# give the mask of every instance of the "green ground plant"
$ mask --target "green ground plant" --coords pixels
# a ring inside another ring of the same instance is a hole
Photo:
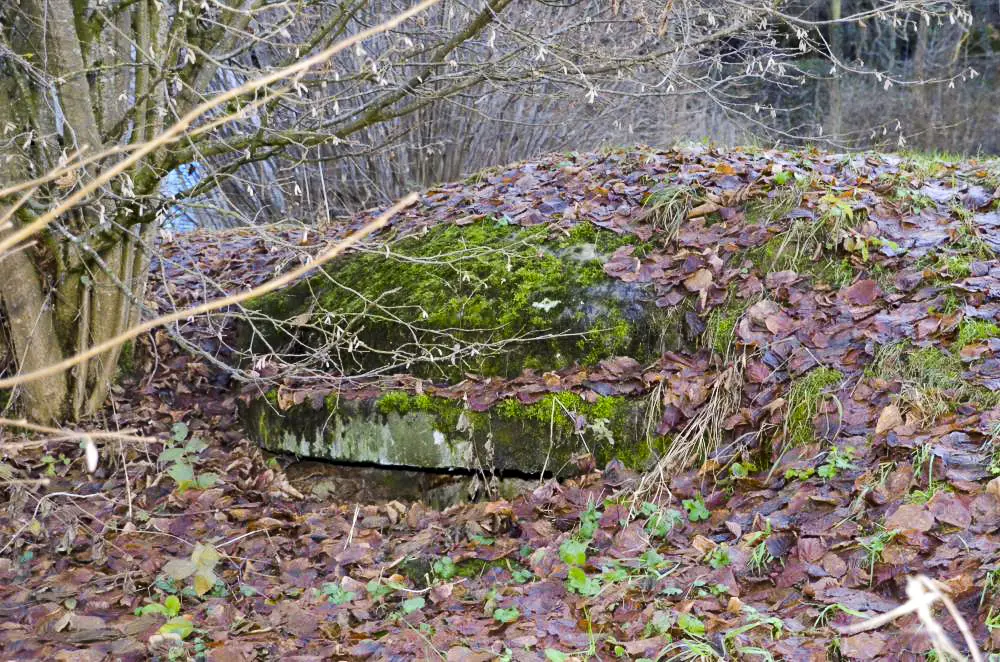
[[[925,504],[932,500],[937,493],[946,492],[953,492],[952,488],[945,482],[941,481],[931,481],[925,489],[915,489],[906,495],[906,503]]]
[[[827,455],[823,464],[819,466],[816,472],[816,474],[825,480],[829,480],[838,476],[840,472],[854,468],[853,460],[855,456],[855,451],[853,447],[847,447],[842,449],[833,446]]]
[[[327,598],[328,602],[333,605],[342,605],[350,602],[357,597],[357,593],[344,589],[339,583],[329,582],[323,584],[320,590],[320,594]]]
[[[683,500],[682,505],[687,513],[688,519],[692,522],[708,520],[711,514],[707,508],[700,493],[693,498]]]
[[[870,586],[874,578],[874,568],[876,564],[882,560],[883,554],[885,549],[892,540],[898,535],[898,531],[894,530],[887,530],[881,527],[871,534],[857,539],[859,546],[865,550],[867,563],[869,568],[869,584]]]
[[[747,561],[747,567],[755,574],[762,575],[775,558],[770,552],[767,547],[767,540],[772,533],[772,529],[770,521],[766,519],[764,529],[752,532],[746,536],[745,541],[751,548],[751,554]]]
[[[911,213],[918,214],[925,209],[932,209],[936,208],[936,203],[929,197],[919,192],[907,187],[902,186],[895,189],[894,198],[904,211]]]
[[[178,423],[173,426],[173,434],[171,442],[184,445],[169,446],[160,453],[157,460],[160,465],[166,468],[167,473],[176,483],[178,492],[182,493],[189,489],[206,489],[216,484],[218,480],[218,475],[212,472],[195,472],[199,454],[207,448],[208,444],[198,437],[188,437],[188,427],[183,423]]]
[[[729,566],[732,562],[729,554],[729,550],[728,546],[724,544],[720,544],[713,548],[706,556],[706,561],[710,567],[717,570]]]
[[[675,527],[684,521],[684,517],[679,511],[672,509],[664,509],[651,502],[644,502],[640,508],[640,513],[647,518],[644,528],[651,538],[665,538]]]
[[[162,570],[165,575],[175,582],[183,582],[191,578],[194,593],[199,597],[203,596],[216,587],[220,581],[216,573],[216,568],[222,557],[213,546],[200,543],[196,543],[193,548],[190,557],[186,559],[173,559],[164,564]]]

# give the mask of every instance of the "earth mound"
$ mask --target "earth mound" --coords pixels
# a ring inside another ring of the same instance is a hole
[[[266,393],[245,393],[244,421],[264,448],[316,458],[437,469],[453,468],[567,474],[617,459],[631,469],[678,468],[709,459],[719,466],[767,466],[790,447],[866,444],[889,403],[898,410],[897,428],[914,433],[946,416],[996,407],[1000,270],[993,256],[1000,243],[994,179],[973,164],[920,163],[889,157],[770,152],[637,151],[561,155],[500,168],[430,190],[374,241],[329,265],[313,277],[256,301],[240,335],[242,350],[281,365],[282,382]]]

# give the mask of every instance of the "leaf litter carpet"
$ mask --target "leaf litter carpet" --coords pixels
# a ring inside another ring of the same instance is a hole
[[[4,466],[11,479],[0,521],[0,649],[3,659],[411,660],[924,659],[930,644],[913,615],[872,631],[846,636],[841,629],[900,605],[908,575],[924,573],[944,585],[984,650],[1000,651],[1000,423],[1000,263],[996,164],[928,162],[874,155],[636,148],[599,154],[556,154],[429,190],[392,225],[402,233],[437,223],[504,222],[565,233],[581,222],[637,237],[644,249],[624,245],[604,265],[608,276],[646,283],[664,308],[690,302],[684,320],[699,349],[665,354],[651,366],[622,357],[596,366],[437,387],[480,408],[510,395],[529,405],[550,393],[645,395],[657,401],[656,435],[677,439],[697,420],[710,420],[723,443],[686,469],[646,482],[616,462],[563,482],[544,481],[516,500],[486,500],[436,511],[420,503],[367,502],[363,491],[316,499],[244,437],[236,409],[249,390],[219,366],[235,363],[231,312],[189,322],[175,330],[197,353],[187,352],[163,329],[138,347],[134,372],[115,388],[104,416],[91,427],[156,435],[158,443],[107,442],[97,472],[87,475],[78,438],[10,447]],[[283,226],[164,237],[150,296],[161,311],[266,281],[375,215],[373,211],[322,233]],[[666,242],[657,201],[668,186],[684,191],[683,221]],[[737,363],[740,393],[724,417],[698,417],[715,404],[714,387]],[[304,386],[266,366],[256,376],[284,379],[290,393]],[[956,626],[942,615],[944,629],[958,642]]]

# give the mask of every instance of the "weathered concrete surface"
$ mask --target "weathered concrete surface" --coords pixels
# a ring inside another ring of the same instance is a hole
[[[608,397],[591,404],[569,393],[550,396],[528,407],[513,400],[501,402],[484,412],[469,412],[460,402],[431,396],[411,396],[395,391],[379,398],[353,400],[328,398],[324,407],[314,408],[308,401],[282,411],[271,398],[257,398],[246,408],[244,417],[251,435],[266,449],[306,457],[389,466],[441,469],[456,468],[492,471],[513,471],[535,474],[545,471],[565,476],[579,471],[574,459],[592,453],[600,464],[616,456],[630,466],[643,468],[656,451],[662,450],[663,440],[647,441],[644,424],[646,400]]]

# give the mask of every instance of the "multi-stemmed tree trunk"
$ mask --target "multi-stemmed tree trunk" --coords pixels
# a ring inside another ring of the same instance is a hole
[[[162,37],[153,1],[141,0],[107,21],[118,30],[98,29],[95,18],[73,13],[81,4],[64,0],[28,1],[0,12],[0,18],[9,31],[0,45],[0,115],[2,130],[0,189],[31,179],[57,166],[79,149],[92,154],[109,146],[143,142],[158,132],[163,124],[164,81],[155,79],[150,66],[137,56],[130,64],[129,51],[157,51]],[[153,186],[153,177],[143,181],[133,174],[133,193],[116,186],[82,206],[27,244],[3,256],[0,294],[6,313],[6,332],[20,370],[28,373],[116,336],[136,319],[148,264],[141,242],[148,230],[136,222],[142,212],[133,201],[152,191],[134,191],[135,186]],[[101,406],[117,369],[119,349],[110,350],[66,372],[22,385],[23,406],[34,419],[46,421],[89,414]],[[13,227],[28,223],[93,173],[80,168],[43,187],[13,215]],[[111,68],[109,75],[92,75],[101,65]],[[4,217],[11,208],[10,199],[0,209]]]

